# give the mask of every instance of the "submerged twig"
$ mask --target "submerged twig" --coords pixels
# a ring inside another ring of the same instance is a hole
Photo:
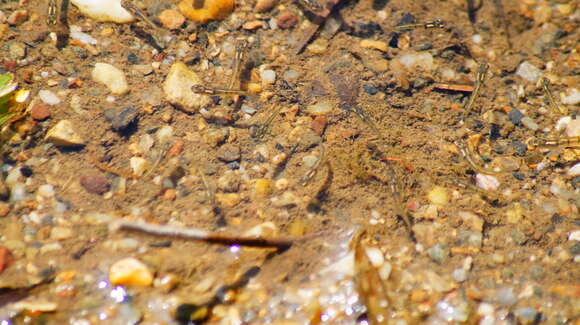
[[[180,238],[189,240],[206,241],[204,242],[226,245],[236,245],[254,247],[271,247],[281,249],[286,249],[292,246],[298,240],[295,238],[271,238],[251,237],[231,235],[211,232],[195,228],[187,228],[159,225],[143,222],[137,222],[122,220],[114,220],[109,225],[109,230],[114,231],[124,230],[141,232],[156,236],[162,236]]]

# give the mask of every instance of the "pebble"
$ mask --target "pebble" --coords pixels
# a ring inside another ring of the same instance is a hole
[[[289,29],[295,26],[298,22],[298,17],[293,13],[288,11],[284,11],[279,14],[276,19],[277,26],[283,29]]]
[[[241,107],[241,110],[245,113],[251,115],[255,114],[257,111],[256,109],[252,107],[245,104],[244,103]]]
[[[467,275],[468,275],[466,270],[462,268],[457,268],[452,271],[452,276],[456,282],[463,282],[467,280]]]
[[[64,240],[73,237],[74,233],[72,229],[67,227],[53,227],[51,230],[50,234],[50,238],[54,240]]]
[[[7,18],[6,22],[10,25],[17,25],[21,24],[27,20],[28,18],[28,11],[26,10],[16,10]]]
[[[170,125],[165,125],[163,126],[157,130],[156,135],[157,138],[161,145],[171,142],[173,135],[173,129]]]
[[[428,249],[427,253],[431,259],[435,262],[439,264],[443,263],[447,258],[449,256],[449,252],[448,251],[443,245],[438,243],[434,246]]]
[[[272,70],[262,70],[260,73],[260,77],[262,81],[262,85],[264,86],[267,85],[274,84],[276,80],[276,73]]]
[[[517,297],[514,293],[512,288],[510,287],[506,287],[498,289],[494,297],[494,301],[501,305],[505,306],[509,306],[515,304],[517,301]]]
[[[215,195],[216,199],[220,205],[221,206],[225,208],[231,208],[235,206],[241,201],[241,197],[240,194],[236,193],[216,193]]]
[[[125,75],[123,71],[117,68],[112,65],[105,63],[96,63],[94,68],[91,73],[91,75],[94,81],[104,84],[113,94],[120,95],[127,93],[130,89],[127,83]]]
[[[536,67],[527,61],[523,61],[518,67],[515,74],[526,80],[530,82],[536,84],[539,79],[542,75],[541,70]]]
[[[159,14],[158,18],[162,25],[164,27],[172,30],[180,28],[184,23],[185,22],[185,18],[179,11],[172,9],[166,9]]]
[[[14,42],[9,43],[9,55],[11,58],[16,60],[24,58],[26,55],[26,48],[24,44],[16,41]]]
[[[260,12],[260,13],[269,11],[277,4],[277,0],[257,0],[254,9],[256,10],[254,11]]]
[[[305,112],[311,115],[316,116],[320,116],[325,115],[331,112],[334,106],[332,102],[324,100],[321,101],[315,104],[310,105],[305,108]]]
[[[225,162],[230,162],[239,160],[241,157],[241,151],[239,146],[238,145],[230,144],[225,144],[219,148],[217,155],[219,159]]]
[[[519,125],[521,122],[524,116],[524,114],[520,111],[517,109],[514,108],[509,111],[508,116],[511,122],[515,125]]]
[[[61,103],[61,101],[52,91],[48,90],[40,90],[38,93],[39,98],[46,104],[49,105],[56,105]]]
[[[108,179],[101,176],[93,175],[83,175],[80,179],[80,183],[89,193],[101,195],[109,191],[111,185]]]
[[[371,85],[363,85],[363,88],[366,93],[370,95],[374,95],[378,93],[378,89],[375,87]]]
[[[477,186],[487,191],[490,191],[495,190],[500,186],[500,182],[499,181],[496,177],[491,175],[481,174],[478,173],[476,176],[476,182]]]
[[[131,157],[130,160],[130,166],[132,170],[134,175],[139,177],[143,175],[147,169],[148,165],[147,160],[141,157]]]
[[[270,194],[271,189],[272,185],[270,180],[266,179],[257,179],[255,183],[254,190],[256,197],[264,197]]]
[[[243,234],[245,236],[250,237],[254,237],[258,238],[263,237],[269,237],[271,238],[275,236],[278,231],[276,225],[272,222],[265,222],[263,223],[255,226],[250,229]]]
[[[533,120],[529,117],[526,116],[521,119],[521,123],[526,127],[531,130],[535,131],[539,129],[539,125],[533,121]]]
[[[328,49],[329,44],[328,40],[321,38],[317,38],[317,39],[307,46],[307,50],[311,53],[320,55],[326,53]]]
[[[68,120],[61,120],[47,132],[45,140],[52,143],[57,146],[62,147],[75,147],[82,146],[86,143],[83,139],[75,130],[72,122]]]
[[[570,232],[568,236],[568,240],[573,241],[580,241],[580,230],[576,230],[571,232]]]
[[[388,44],[386,42],[382,41],[372,40],[368,39],[364,39],[359,43],[360,47],[365,48],[374,49],[378,50],[382,52],[387,52],[388,48]]]
[[[71,0],[72,4],[78,7],[79,11],[83,14],[97,21],[102,22],[127,23],[133,21],[133,16],[121,6],[121,0]]]
[[[530,307],[520,307],[522,308],[517,308],[514,312],[515,315],[517,320],[518,320],[518,324],[526,325],[531,324],[535,324],[537,319],[538,313],[534,308]]]
[[[11,266],[14,262],[14,258],[12,254],[8,248],[1,246],[0,247],[0,274],[7,268]]]
[[[97,45],[98,41],[90,35],[82,32],[82,31],[81,27],[75,25],[71,25],[70,28],[70,37],[84,44]]]
[[[570,105],[577,105],[580,101],[580,91],[576,88],[570,88],[568,91],[568,95],[562,95],[560,99],[563,104]]]
[[[568,124],[565,132],[567,137],[573,137],[580,136],[580,118],[576,118],[578,119],[571,120]]]
[[[288,70],[283,73],[283,79],[289,81],[297,79],[300,75],[300,74],[298,71],[294,70],[290,69],[292,70]]]
[[[385,261],[384,256],[380,249],[375,247],[367,247],[366,246],[365,251],[370,261],[373,266],[378,268],[378,267],[382,266]]]
[[[39,186],[37,190],[37,195],[44,198],[50,198],[54,197],[55,193],[54,186],[49,184],[44,184],[40,186]]]
[[[176,274],[172,273],[167,273],[169,274],[165,274],[162,276],[154,279],[153,286],[160,289],[165,293],[167,293],[174,289],[180,283],[180,279],[179,278]],[[140,320],[136,321],[139,322]]]
[[[112,285],[139,286],[150,286],[153,282],[153,274],[149,268],[142,262],[134,258],[126,258],[116,262],[110,267],[109,274],[109,280]]]
[[[302,201],[297,195],[292,192],[289,191],[285,192],[280,196],[271,199],[273,206],[278,207],[288,207],[295,206],[299,205]]]
[[[111,128],[116,131],[123,131],[128,127],[135,121],[138,116],[138,111],[134,107],[130,106],[121,110],[111,109],[105,110],[104,114],[106,118],[111,124]]]
[[[447,204],[449,200],[449,196],[446,189],[444,187],[438,186],[434,186],[428,194],[427,197],[430,202],[437,205],[443,205]]]
[[[465,211],[461,211],[457,213],[462,220],[464,224],[474,231],[481,232],[483,231],[484,220],[480,217],[473,213]]]
[[[240,184],[240,178],[234,171],[228,170],[218,179],[217,184],[219,190],[226,192],[236,192],[239,190]]]
[[[234,8],[234,0],[208,0],[204,1],[203,8],[197,9],[193,8],[193,1],[189,0],[183,0],[178,4],[178,8],[183,15],[189,19],[197,23],[204,23],[211,20],[220,20],[224,19],[230,15]]]
[[[215,129],[217,128],[212,128],[203,134],[203,138],[206,143],[212,147],[217,147],[217,146],[225,141],[229,134],[228,128],[223,128]]]
[[[34,120],[41,121],[46,119],[50,117],[50,111],[47,105],[46,105],[38,103],[32,106],[31,111],[31,116]]]
[[[211,103],[211,97],[206,95],[196,94],[191,91],[191,86],[202,83],[202,81],[194,71],[189,70],[185,64],[181,62],[175,62],[171,67],[163,85],[163,90],[166,98],[170,103],[190,112],[197,111]]]
[[[429,53],[425,52],[417,53],[409,51],[407,52],[402,52],[395,60],[400,62],[408,71],[413,71],[417,68],[421,68],[428,72],[433,70],[436,66],[433,60],[433,56]]]

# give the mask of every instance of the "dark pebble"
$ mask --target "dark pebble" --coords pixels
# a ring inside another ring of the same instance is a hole
[[[525,175],[521,174],[523,173],[516,172],[512,172],[513,177],[519,180],[523,180],[525,179]]]
[[[570,247],[569,252],[573,255],[579,255],[580,253],[580,242],[576,242],[575,244]]]
[[[105,178],[100,176],[90,175],[81,176],[80,181],[81,185],[87,190],[87,192],[100,195],[106,193],[110,188],[110,181]]]
[[[565,218],[565,217],[557,213],[555,213],[551,218],[551,222],[554,224],[558,224],[562,222]]]
[[[27,166],[24,166],[20,168],[20,170],[21,174],[25,177],[29,177],[32,176],[33,172],[31,168]]]
[[[372,95],[374,95],[378,93],[378,89],[376,87],[369,85],[364,85],[363,88],[367,94]]]
[[[123,131],[133,123],[136,119],[138,115],[137,111],[134,107],[130,106],[122,110],[109,109],[104,112],[106,118],[111,124],[112,129],[116,131]]]
[[[127,56],[128,63],[134,65],[139,63],[139,59],[135,53],[129,53]]]
[[[525,156],[527,151],[527,145],[519,141],[512,141],[511,144],[514,148],[518,156]]]
[[[514,108],[515,109],[511,109],[508,114],[510,120],[514,125],[518,125],[520,124],[522,119],[524,116],[519,110]]]
[[[352,22],[352,30],[350,34],[357,37],[365,38],[369,38],[379,34],[383,34],[383,31],[380,25],[375,22]]]
[[[236,145],[232,144],[226,144],[222,146],[221,146],[217,154],[219,160],[226,162],[230,162],[239,160],[241,158],[241,154],[240,147]]]
[[[233,170],[236,170],[240,168],[240,163],[238,161],[234,161],[229,163],[228,162],[227,167]]]
[[[287,11],[280,13],[277,18],[277,25],[282,29],[288,29],[294,27],[298,22],[298,18],[294,13]]]
[[[493,124],[490,124],[489,132],[489,136],[491,141],[494,141],[500,138],[501,136],[500,132],[501,128],[498,124],[497,124],[491,123]]]

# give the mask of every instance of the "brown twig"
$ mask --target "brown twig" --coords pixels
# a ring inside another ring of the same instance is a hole
[[[273,238],[251,237],[215,233],[195,228],[184,228],[169,226],[159,225],[143,222],[137,222],[122,220],[114,220],[109,225],[109,229],[112,231],[126,230],[146,233],[151,235],[186,239],[190,240],[205,241],[205,242],[226,245],[237,245],[253,247],[271,247],[281,249],[287,249],[298,239],[292,238]]]

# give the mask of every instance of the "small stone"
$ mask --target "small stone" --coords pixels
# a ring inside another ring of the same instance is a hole
[[[565,132],[567,137],[575,137],[580,136],[580,118],[576,118],[578,119],[571,120],[568,124]]]
[[[206,143],[212,147],[216,147],[225,141],[229,134],[229,132],[227,128],[223,128],[215,129],[217,128],[212,128],[203,134],[203,138]]]
[[[277,0],[258,0],[255,5],[254,9],[258,12],[265,12],[269,11],[277,4]]]
[[[443,187],[439,186],[435,186],[428,194],[428,200],[432,203],[438,205],[443,205],[447,204],[449,200],[449,196],[446,189]]]
[[[38,93],[39,98],[46,104],[49,105],[56,105],[61,103],[61,101],[52,91],[46,90],[40,90]]]
[[[330,101],[326,101],[324,100],[315,104],[307,106],[305,110],[305,112],[312,115],[317,116],[325,115],[331,112],[334,106]]]
[[[177,195],[177,190],[173,189],[169,188],[171,189],[166,189],[163,195],[163,200],[168,201],[172,201],[176,199]]]
[[[7,268],[11,266],[14,262],[14,258],[12,254],[8,248],[1,246],[0,247],[0,274]]]
[[[563,95],[561,96],[561,100],[562,104],[569,105],[577,105],[580,101],[580,91],[576,88],[569,88],[568,93],[567,95]]]
[[[111,128],[115,131],[122,131],[128,128],[137,118],[139,114],[137,110],[134,107],[130,106],[121,110],[113,109],[104,110],[104,114],[106,118],[111,124]]]
[[[491,191],[496,190],[500,186],[500,182],[499,181],[496,177],[491,175],[481,174],[478,173],[476,176],[476,182],[477,186],[487,191]]]
[[[167,293],[174,289],[180,283],[180,279],[179,278],[176,274],[172,273],[168,273],[156,278],[153,282],[153,286],[160,289],[165,293]]]
[[[84,146],[84,140],[78,134],[74,129],[72,121],[66,120],[61,120],[53,127],[48,131],[45,140],[52,143],[57,146],[64,147],[73,147]]]
[[[524,116],[519,110],[514,108],[509,111],[508,116],[511,122],[515,125],[519,125],[521,122]]]
[[[532,324],[536,324],[538,313],[534,308],[530,307],[523,307],[521,308],[517,308],[514,312],[514,313],[519,324],[525,325]]]
[[[378,93],[378,89],[375,87],[371,85],[363,85],[363,88],[366,93],[370,95],[374,95]]]
[[[252,31],[260,28],[264,28],[266,25],[266,23],[262,21],[258,20],[255,20],[244,23],[242,26],[243,29]]]
[[[105,63],[96,63],[94,68],[91,73],[91,75],[94,81],[104,84],[112,93],[118,95],[122,95],[126,93],[130,90],[128,85],[126,79],[125,75],[123,71],[117,68],[112,65]]]
[[[83,175],[80,179],[80,183],[85,189],[89,193],[101,195],[109,191],[111,185],[109,181],[105,178],[101,176],[93,175]]]
[[[539,125],[533,121],[530,117],[529,117],[526,116],[521,119],[521,122],[524,126],[533,131],[535,131],[539,129]]]
[[[189,112],[195,112],[211,103],[211,97],[206,95],[194,93],[190,88],[194,85],[200,84],[203,82],[194,71],[189,70],[185,64],[181,62],[175,62],[171,67],[163,85],[163,90],[166,98],[170,103],[179,107]]]
[[[436,68],[436,65],[434,64],[433,57],[430,53],[426,52],[415,53],[411,51],[407,51],[398,56],[395,60],[399,62],[409,71],[413,71],[417,68],[421,68],[427,72],[431,71]]]
[[[204,23],[211,20],[221,20],[227,18],[234,8],[234,0],[204,0],[202,8],[197,9],[193,7],[193,1],[189,0],[182,0],[178,5],[179,10],[189,19],[195,22],[200,23]]]
[[[81,13],[97,21],[102,22],[127,23],[134,20],[133,16],[121,6],[121,0],[71,0],[72,4],[78,7]]]
[[[219,190],[226,192],[236,192],[239,190],[240,184],[240,178],[235,172],[230,170],[231,171],[227,171],[218,179],[217,184]]]
[[[159,14],[158,18],[162,25],[164,27],[172,30],[180,28],[184,23],[185,22],[185,18],[179,11],[172,9],[166,9]]]
[[[260,72],[260,76],[263,85],[267,85],[274,84],[276,80],[276,73],[272,70],[263,70]]]
[[[568,240],[573,241],[580,241],[580,230],[576,230],[571,232],[570,232],[568,236]]]
[[[28,18],[28,11],[26,10],[17,10],[13,12],[12,12],[6,21],[9,25],[17,25],[21,24],[27,20]]]
[[[216,193],[215,197],[218,202],[222,207],[227,208],[231,208],[237,205],[241,200],[241,196],[237,193]]]
[[[367,256],[373,266],[378,268],[378,267],[382,266],[385,261],[384,256],[380,249],[375,247],[366,247],[365,250]]]
[[[362,48],[367,48],[374,49],[378,50],[382,52],[387,52],[388,48],[388,44],[386,42],[374,40],[367,39],[363,39],[359,44]]]
[[[432,247],[427,250],[427,253],[431,259],[435,262],[439,264],[443,263],[449,255],[449,253],[447,249],[441,244],[436,244],[436,245]]]
[[[290,69],[292,70],[288,70],[283,73],[283,79],[288,81],[295,80],[300,76],[300,73],[298,71],[294,70]]]
[[[465,269],[461,268],[457,268],[452,271],[452,276],[456,282],[463,282],[467,280],[467,272]]]
[[[268,237],[272,238],[276,236],[278,230],[276,226],[273,222],[265,222],[256,226],[255,226],[244,233],[243,235],[248,237],[252,237],[259,238]]]
[[[286,11],[283,11],[285,12],[281,12],[277,17],[276,20],[278,27],[282,28],[283,29],[288,29],[294,27],[298,22],[298,18],[294,13]]]
[[[67,227],[53,227],[51,230],[50,234],[50,238],[54,240],[64,240],[73,237],[74,233],[72,229]]]
[[[328,40],[321,38],[317,38],[317,39],[307,46],[307,50],[311,53],[321,55],[327,52],[329,44]]]
[[[0,218],[6,217],[9,213],[11,210],[10,204],[4,202],[0,202]]]
[[[31,111],[31,116],[34,120],[41,121],[46,119],[51,116],[50,115],[50,111],[47,105],[46,105],[38,103],[32,106]]]
[[[257,179],[255,183],[254,192],[257,197],[264,197],[270,194],[271,189],[272,185],[270,180],[266,179]]]
[[[125,258],[115,263],[110,267],[109,274],[109,280],[112,285],[139,286],[150,286],[153,281],[153,274],[145,264],[134,258]]]
[[[517,69],[516,74],[517,75],[526,80],[530,82],[536,84],[539,79],[542,75],[540,70],[536,67],[527,61],[525,61],[521,63]]]
[[[480,217],[470,212],[462,211],[461,210],[458,214],[461,219],[462,219],[463,223],[467,226],[472,230],[479,232],[483,231],[484,220]]]
[[[26,48],[24,44],[20,42],[13,42],[9,43],[9,56],[13,59],[18,60],[24,58],[26,55]]]
[[[496,293],[494,299],[498,304],[505,306],[509,306],[514,304],[517,302],[517,298],[513,291],[514,290],[510,287],[506,287],[504,288],[500,288]]]
[[[327,118],[323,116],[316,116],[312,122],[311,127],[314,133],[319,136],[323,134],[326,126],[328,122]]]
[[[141,157],[131,157],[130,160],[130,166],[132,170],[134,175],[139,177],[143,175],[147,169],[148,165],[147,160]]]
[[[219,159],[225,162],[230,162],[239,160],[241,157],[241,153],[240,148],[238,145],[230,144],[226,144],[219,148],[217,155]]]
[[[290,207],[299,205],[302,201],[297,195],[292,192],[288,191],[284,192],[281,196],[277,197],[271,199],[273,206],[278,207]]]
[[[173,129],[170,125],[165,125],[163,126],[157,130],[156,135],[157,138],[160,144],[164,145],[165,144],[170,143],[173,136]]]

